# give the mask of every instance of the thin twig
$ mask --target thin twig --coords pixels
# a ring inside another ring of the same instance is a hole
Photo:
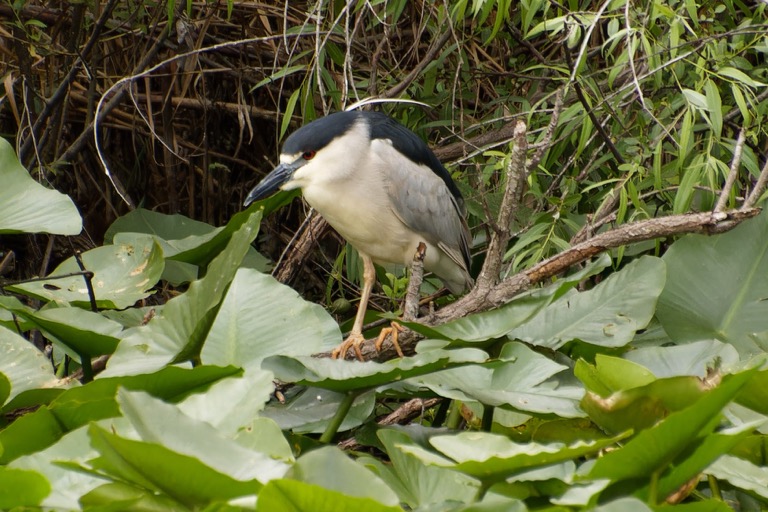
[[[750,209],[756,205],[758,200],[760,199],[768,184],[768,158],[767,158],[758,178],[758,179],[749,195],[743,204],[740,210],[746,210]]]
[[[78,266],[81,270],[81,273],[85,282],[86,286],[89,296],[91,308],[92,312],[98,312],[98,307],[96,301],[95,294],[92,282],[94,276],[93,272],[86,269],[82,260],[81,253],[79,250],[74,250],[74,256],[75,260]]]
[[[391,98],[400,95],[421,73],[428,65],[432,63],[439,52],[442,51],[445,44],[451,36],[451,31],[447,30],[437,39],[426,53],[424,57],[404,79],[393,87],[384,91],[380,96],[382,98]]]
[[[399,424],[407,424],[417,417],[424,414],[424,412],[439,404],[445,400],[442,398],[427,398],[429,399],[414,398],[404,403],[394,411],[382,419],[377,422],[378,425],[383,426]],[[338,444],[339,448],[345,450],[356,450],[363,447],[354,437],[346,440]]]
[[[110,0],[103,8],[99,18],[94,25],[91,35],[77,58],[70,68],[68,72],[52,95],[46,102],[42,111],[31,128],[31,137],[24,142],[19,153],[19,159],[24,162],[30,145],[39,132],[42,125],[48,118],[65,97],[80,68],[84,61],[90,54],[91,50],[98,41],[102,30],[110,16],[113,8],[117,4],[117,0]]]
[[[547,128],[547,130],[541,142],[538,146],[533,156],[527,166],[528,167],[527,172],[529,174],[538,166],[544,153],[551,145],[553,136],[558,124],[560,115],[563,107],[563,88],[559,88],[556,93],[555,100],[555,104]]]
[[[742,152],[746,139],[746,130],[743,126],[740,131],[736,142],[729,172],[724,183],[714,210],[716,212],[722,212],[725,207],[732,190],[737,177],[741,161]]]
[[[402,317],[404,321],[413,321],[418,317],[420,288],[423,280],[424,268],[424,260],[427,248],[424,242],[420,242],[416,251],[414,254],[411,266],[411,273],[406,294]]]

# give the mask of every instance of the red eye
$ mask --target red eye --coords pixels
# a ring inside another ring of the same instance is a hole
[[[302,158],[305,160],[310,160],[315,157],[316,153],[314,150],[309,150],[311,151],[307,151],[302,154]]]

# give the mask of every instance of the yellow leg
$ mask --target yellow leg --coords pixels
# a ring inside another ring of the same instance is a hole
[[[364,263],[363,284],[360,301],[354,324],[349,335],[331,354],[334,359],[345,358],[349,349],[353,348],[358,359],[363,362],[362,353],[359,346],[366,340],[362,333],[362,329],[369,299],[376,278],[374,265],[371,258],[367,255],[360,253]]]
[[[404,331],[404,329],[401,325],[394,321],[392,321],[390,327],[382,328],[375,344],[376,351],[380,352],[383,343],[389,335],[391,337],[391,341],[399,357],[401,358],[405,357],[398,342],[398,337],[399,333]]]

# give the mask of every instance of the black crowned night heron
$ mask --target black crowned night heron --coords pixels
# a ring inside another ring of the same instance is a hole
[[[353,327],[348,337],[333,353],[333,357],[345,356],[349,348],[354,348],[359,358],[364,317],[375,278],[374,263],[410,265],[420,242],[426,243],[425,269],[437,275],[452,293],[461,293],[473,283],[470,274],[469,232],[465,218],[463,198],[449,174],[434,154],[418,136],[386,115],[377,112],[347,111],[332,114],[305,125],[288,137],[284,144],[279,165],[247,195],[245,207],[279,189],[286,190],[301,188],[305,199],[359,252],[364,264],[364,277],[361,299]]]

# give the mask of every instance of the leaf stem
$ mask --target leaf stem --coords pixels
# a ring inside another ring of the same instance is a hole
[[[655,471],[650,475],[651,479],[649,485],[648,500],[648,504],[653,507],[657,505],[658,499],[658,489],[659,471]]]
[[[446,427],[450,429],[458,429],[459,425],[461,421],[462,417],[460,413],[462,405],[461,401],[457,400],[452,400],[451,403],[448,416],[446,423]]]
[[[353,403],[360,393],[358,392],[349,392],[341,402],[338,409],[321,436],[319,440],[321,443],[326,444],[330,443],[340,427],[349,411]]]
[[[80,359],[81,366],[83,373],[83,377],[82,382],[85,383],[89,382],[93,380],[93,370],[91,361],[90,356],[86,354],[80,353],[78,355]]]
[[[491,432],[493,422],[494,410],[494,406],[483,404],[483,413],[481,427],[482,432]]]
[[[707,475],[708,482],[712,495],[712,497],[720,501],[723,501],[723,497],[717,479],[712,475]]]

